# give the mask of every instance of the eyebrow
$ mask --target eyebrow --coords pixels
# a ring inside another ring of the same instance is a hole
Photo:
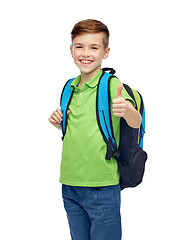
[[[89,45],[92,46],[96,46],[100,47],[100,45],[96,43],[92,43],[92,44]],[[74,43],[74,47],[76,45],[85,45],[82,43]]]
[[[74,43],[73,45],[75,46],[76,45],[84,45],[81,43]]]
[[[96,43],[92,43],[94,44],[91,44],[91,46],[99,46],[100,48],[100,45]]]

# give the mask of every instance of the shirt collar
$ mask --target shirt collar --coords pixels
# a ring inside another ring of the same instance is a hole
[[[101,75],[102,74],[102,70],[100,70],[92,79],[85,83],[85,85],[87,85],[89,87],[93,88],[97,86]],[[70,86],[70,87],[73,91],[77,86],[79,83],[81,79],[81,75],[78,76],[78,77],[74,79]]]

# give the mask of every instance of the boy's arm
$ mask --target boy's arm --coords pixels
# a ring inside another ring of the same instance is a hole
[[[133,106],[129,100],[125,100],[122,96],[122,92],[123,84],[121,84],[118,86],[118,90],[116,98],[113,101],[113,110],[114,116],[121,117],[123,117],[126,121],[129,126],[133,128],[139,128],[141,124],[142,119],[141,115]]]
[[[127,105],[128,111],[127,109],[124,115],[124,117],[128,125],[133,128],[139,128],[141,124],[142,120],[141,114],[135,109],[129,100],[125,100]]]

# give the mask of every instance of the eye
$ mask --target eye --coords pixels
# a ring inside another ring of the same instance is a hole
[[[82,46],[76,46],[77,49],[82,48]]]
[[[99,48],[95,47],[92,47],[93,50],[97,50]]]

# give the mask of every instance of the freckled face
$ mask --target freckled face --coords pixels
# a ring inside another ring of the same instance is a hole
[[[91,73],[96,74],[101,68],[101,66],[102,60],[107,58],[110,50],[109,48],[105,49],[104,48],[103,40],[104,36],[104,33],[83,33],[74,38],[73,43],[70,48],[71,52],[73,58],[75,63],[83,74],[89,74]]]

